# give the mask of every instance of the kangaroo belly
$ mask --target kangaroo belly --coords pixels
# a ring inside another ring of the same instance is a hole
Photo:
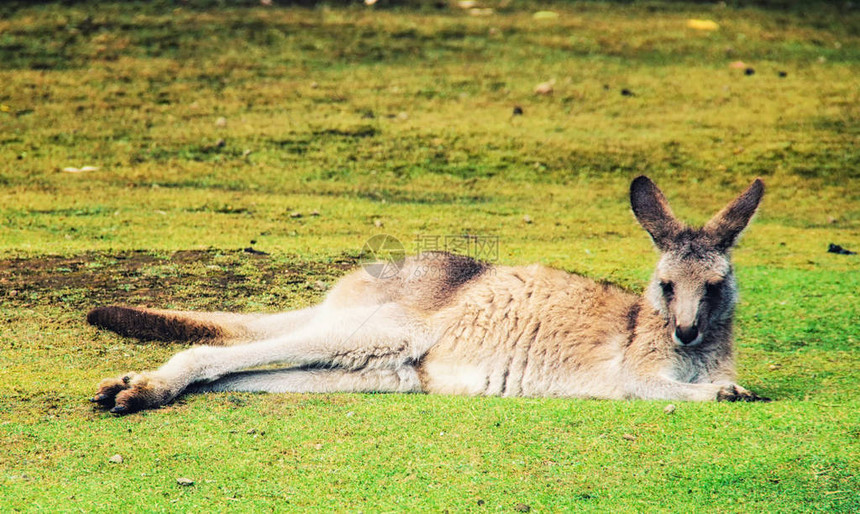
[[[440,394],[542,397],[546,396],[596,398],[623,398],[627,396],[622,371],[623,363],[620,354],[610,350],[615,341],[607,341],[604,348],[574,345],[566,349],[554,348],[550,341],[534,340],[512,352],[501,352],[490,354],[479,350],[473,353],[464,352],[458,343],[443,343],[433,348],[421,362],[418,369],[423,392]]]
[[[631,303],[626,293],[565,273],[540,267],[501,268],[467,289],[455,303],[434,317],[433,324],[440,328],[437,342],[424,356],[417,369],[425,392],[448,394],[518,396],[553,396],[619,398],[625,396],[622,375],[623,348],[629,337],[623,314]]]

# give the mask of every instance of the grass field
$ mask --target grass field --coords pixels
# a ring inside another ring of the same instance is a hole
[[[860,16],[844,3],[785,9],[651,2],[633,4],[485,2],[474,11],[444,4],[308,7],[208,6],[193,2],[110,2],[0,5],[0,511],[482,511],[857,512],[860,506],[860,258],[826,252],[830,242],[860,252]],[[225,394],[183,397],[169,407],[119,418],[95,409],[86,401],[101,378],[156,366],[184,345],[142,343],[95,330],[83,322],[88,308],[111,303],[191,309],[274,311],[308,305],[357,262],[363,243],[376,233],[391,234],[413,252],[433,241],[474,235],[499,243],[486,257],[506,265],[539,262],[642,290],[656,260],[650,242],[629,211],[626,192],[631,179],[644,172],[661,184],[678,215],[701,224],[759,175],[768,186],[763,206],[734,256],[742,294],[737,323],[739,383],[776,401],[769,404],[678,404],[674,415],[664,414],[665,402],[474,398],[415,395],[301,395]],[[688,19],[714,20],[718,30],[689,29]],[[536,85],[551,81],[553,94],[534,94]]]

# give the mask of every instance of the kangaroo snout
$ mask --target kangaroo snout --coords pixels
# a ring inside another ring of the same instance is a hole
[[[677,326],[674,333],[674,338],[679,344],[686,345],[690,345],[698,343],[700,333],[696,324],[687,326]]]

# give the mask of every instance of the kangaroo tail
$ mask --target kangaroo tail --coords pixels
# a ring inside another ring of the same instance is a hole
[[[254,337],[258,331],[252,328],[252,322],[259,320],[267,315],[255,314],[237,314],[221,312],[196,312],[116,306],[94,308],[86,315],[89,324],[110,330],[119,334],[144,340],[205,342],[211,344],[234,344],[247,341]]]

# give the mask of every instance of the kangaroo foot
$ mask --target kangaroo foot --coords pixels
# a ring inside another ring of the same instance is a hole
[[[738,401],[749,402],[768,402],[772,401],[770,398],[762,397],[738,385],[730,385],[722,388],[717,394],[716,400],[734,402]]]
[[[169,388],[165,382],[148,374],[130,373],[121,377],[104,379],[99,383],[97,394],[89,400],[109,409],[111,413],[126,414],[149,408],[154,408],[166,404],[172,397]]]

